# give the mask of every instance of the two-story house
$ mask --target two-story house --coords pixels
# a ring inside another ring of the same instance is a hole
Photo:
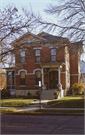
[[[50,91],[56,90],[63,91],[64,94],[62,95],[66,95],[66,91],[69,90],[70,86],[76,82],[79,82],[80,78],[80,73],[81,75],[80,68],[80,56],[82,52],[82,46],[80,42],[72,44],[67,38],[64,38],[48,34],[48,33],[43,32],[37,35],[31,34],[28,32],[22,36],[11,43],[15,48],[15,67],[10,68],[6,69],[7,79],[7,86],[6,84],[7,89],[9,89],[12,94],[21,95],[27,95],[29,91],[31,94],[35,94],[38,89],[39,91],[39,81],[41,81],[43,91],[47,91],[52,90]],[[77,51],[73,57],[71,59],[71,51],[69,48],[69,46],[73,45],[74,49],[75,48],[77,47],[77,43],[79,46],[77,50]],[[19,46],[19,50],[18,48],[17,46]]]

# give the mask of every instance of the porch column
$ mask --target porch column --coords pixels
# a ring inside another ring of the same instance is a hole
[[[44,77],[43,66],[42,69],[42,85],[44,85]]]
[[[61,91],[62,89],[61,81],[60,74],[60,64],[58,67],[58,83],[57,87],[58,85],[58,90]]]
[[[42,76],[42,90],[45,90],[44,78],[44,70],[42,66],[42,72],[41,70]]]
[[[61,84],[60,73],[60,65],[58,68],[58,84]]]

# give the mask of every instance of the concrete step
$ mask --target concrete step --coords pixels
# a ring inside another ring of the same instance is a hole
[[[50,100],[55,99],[55,95],[54,94],[55,90],[43,90],[41,94],[41,99],[43,100],[47,100],[45,99]]]
[[[55,99],[55,95],[54,94],[55,90],[43,90],[41,94],[41,99],[44,100],[50,100]],[[64,94],[64,90],[61,90],[58,95],[58,99],[65,96]]]

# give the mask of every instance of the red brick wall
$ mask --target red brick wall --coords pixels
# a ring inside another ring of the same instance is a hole
[[[31,46],[27,48],[26,53],[26,63],[22,65],[24,66],[21,68],[21,67],[18,69],[16,69],[16,74],[18,73],[18,70],[23,69],[27,70],[27,73],[33,73],[33,70],[37,68],[41,68],[40,65],[36,64],[35,63],[35,49],[34,51],[33,46]],[[16,75],[16,86],[16,90],[27,90],[25,89],[29,90],[33,89],[37,89],[39,88],[35,86],[35,75],[26,75],[26,87],[19,87],[20,80],[19,75]],[[42,47],[41,52],[41,62],[44,63],[49,63],[51,59],[50,53],[51,55],[51,49],[48,47]],[[57,59],[57,62],[65,62],[65,52],[64,54],[65,50],[63,46],[62,48],[60,47],[58,48],[57,49],[57,54],[56,52],[57,56],[56,55]],[[47,90],[49,87],[49,80],[48,73],[46,74],[44,74],[44,80]],[[63,88],[65,88],[65,74],[62,74],[61,77],[61,83],[63,84]],[[16,59],[16,62],[20,61],[18,60],[19,54]],[[62,71],[65,71],[65,67],[64,66]]]
[[[78,83],[78,55],[76,53],[75,56],[71,57],[70,60],[70,76],[71,74],[70,79],[70,83],[71,85],[75,83],[75,82]]]
[[[78,60],[77,53],[75,56],[70,58],[70,74],[78,74]]]
[[[76,76],[72,76],[70,77],[70,81],[71,87],[74,83],[78,83],[78,76],[74,75]]]
[[[65,49],[62,45],[62,47],[58,47],[57,50],[57,61],[60,62],[65,62]]]
[[[48,62],[46,63],[50,62],[50,57],[51,59],[50,54],[50,49],[47,47],[43,47],[41,51],[41,62],[43,63],[45,63]]]

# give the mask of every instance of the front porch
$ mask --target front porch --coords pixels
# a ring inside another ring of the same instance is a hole
[[[39,66],[41,66],[41,72],[42,80],[41,78],[42,82],[42,90],[44,90],[49,89],[47,90],[57,89],[58,91],[62,90],[61,77],[61,73],[62,67],[66,64],[62,62],[57,62],[55,63],[43,63]]]
[[[63,90],[62,88],[61,79],[61,75],[62,67],[66,64],[62,62],[53,62],[55,63],[51,62],[53,63],[43,63],[40,65],[41,67],[42,83],[42,87],[41,100],[46,100],[46,99],[48,100],[55,99],[55,97],[54,93],[57,89],[58,92],[59,90],[58,99],[62,97],[66,96],[66,90]]]

